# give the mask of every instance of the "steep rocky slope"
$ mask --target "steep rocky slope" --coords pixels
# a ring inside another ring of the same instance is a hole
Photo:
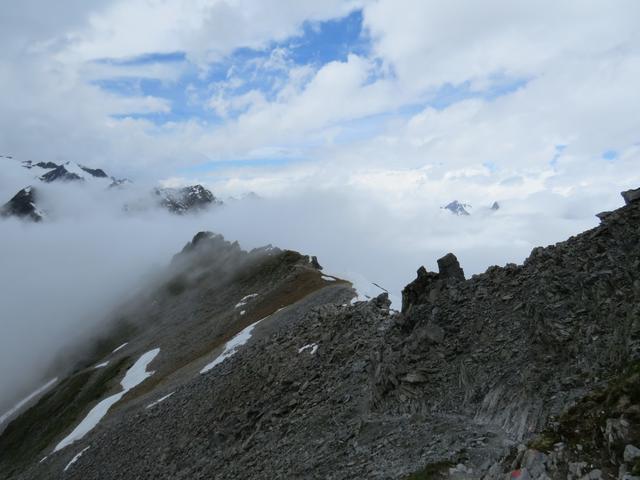
[[[385,294],[368,302],[349,302],[355,295],[349,284],[322,274],[313,258],[269,248],[247,252],[215,235],[198,234],[173,261],[169,275],[142,297],[120,309],[118,329],[82,356],[84,363],[8,426],[0,438],[0,475],[9,478],[127,479],[132,478],[334,478],[621,478],[639,474],[640,420],[640,203],[635,192],[626,193],[626,207],[600,215],[600,226],[553,246],[535,249],[523,264],[492,268],[467,280],[454,254],[439,259],[439,273],[419,269],[417,278],[403,292],[402,312],[391,311]],[[53,452],[96,403],[122,390],[126,377],[145,354],[159,348],[159,353],[147,366],[148,375],[126,393],[91,431],[70,445]]]

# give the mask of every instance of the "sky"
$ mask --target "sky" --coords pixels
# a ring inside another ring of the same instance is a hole
[[[353,280],[370,294],[372,281],[389,289],[396,300],[421,264],[434,270],[437,258],[453,250],[468,276],[484,271],[489,265],[523,261],[533,247],[557,242],[598,224],[594,213],[622,206],[620,191],[640,186],[640,3],[634,0],[573,0],[557,1],[305,0],[25,0],[3,4],[0,19],[0,153],[20,160],[76,162],[134,180],[128,199],[156,184],[172,186],[202,183],[228,203],[225,209],[181,219],[157,212],[137,217],[123,214],[121,198],[85,187],[39,186],[51,212],[46,223],[31,225],[15,220],[0,220],[0,299],[3,333],[0,337],[0,409],[44,379],[43,372],[61,347],[83,340],[100,325],[108,308],[135,291],[199,230],[214,230],[250,249],[268,243],[318,256],[327,273]],[[0,204],[33,179],[15,162],[0,158]],[[455,199],[472,205],[470,217],[455,217],[439,208]],[[243,202],[228,200],[254,191],[262,200]],[[501,207],[497,213],[487,209],[496,200]]]
[[[442,202],[454,196],[470,202],[529,194],[544,190],[566,195],[583,188],[612,189],[638,181],[640,34],[637,28],[640,6],[633,0],[608,1],[518,2],[495,0],[480,2],[409,0],[328,0],[323,2],[300,0],[119,0],[46,2],[31,0],[4,5],[0,28],[3,50],[0,54],[0,147],[5,154],[40,160],[72,160],[94,164],[116,175],[178,183],[205,182],[223,194],[255,191],[269,196],[306,188],[348,188],[383,193],[401,202],[428,192],[428,197]]]

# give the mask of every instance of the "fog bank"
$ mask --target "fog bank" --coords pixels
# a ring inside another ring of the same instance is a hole
[[[86,342],[103,323],[109,310],[123,301],[165,267],[173,256],[199,230],[212,230],[240,243],[246,249],[269,244],[317,256],[326,273],[353,280],[363,295],[381,292],[372,281],[389,290],[397,307],[402,287],[415,277],[415,272],[421,264],[435,271],[437,259],[450,251],[457,255],[468,278],[494,264],[521,263],[534,246],[553,243],[597,224],[596,212],[621,205],[622,201],[616,192],[579,197],[565,197],[538,194],[521,199],[506,199],[496,213],[487,209],[493,199],[476,207],[470,217],[456,217],[433,203],[398,212],[381,198],[355,192],[321,190],[275,198],[235,201],[203,214],[180,217],[157,210],[129,213],[122,211],[120,197],[94,197],[84,189],[50,189],[56,211],[47,221],[35,225],[14,219],[0,220],[0,297],[3,333],[0,337],[0,411],[4,411],[42,381],[45,369],[62,347],[71,353],[73,346]]]

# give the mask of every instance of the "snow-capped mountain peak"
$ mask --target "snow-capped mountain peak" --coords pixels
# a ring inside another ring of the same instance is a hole
[[[205,208],[211,205],[220,205],[223,203],[215,197],[212,192],[201,185],[197,184],[180,188],[156,188],[153,193],[158,197],[160,205],[173,213],[182,214],[186,212]]]
[[[470,214],[467,209],[472,208],[471,204],[462,203],[457,200],[455,200],[441,208],[448,210],[454,214],[460,216],[469,216]]]
[[[97,179],[100,180],[108,180],[109,176],[101,169],[94,169],[69,161],[68,161],[63,164],[59,165],[48,162],[45,167],[40,164],[35,165],[41,168],[49,168],[52,165],[56,165],[54,168],[50,169],[38,178],[44,182],[63,181],[81,181]]]

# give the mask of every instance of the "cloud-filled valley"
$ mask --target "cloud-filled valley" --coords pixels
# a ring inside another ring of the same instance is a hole
[[[533,247],[553,243],[598,224],[594,215],[604,206],[617,207],[623,202],[617,193],[592,191],[566,196],[538,192],[518,198],[475,196],[470,216],[457,216],[443,209],[437,193],[429,191],[428,184],[413,188],[413,198],[403,198],[401,205],[387,192],[362,188],[321,188],[262,198],[228,199],[224,205],[179,217],[159,208],[126,211],[123,206],[146,196],[151,185],[131,183],[123,188],[109,189],[104,183],[68,182],[45,184],[33,179],[34,171],[23,168],[16,159],[5,159],[6,178],[2,190],[3,199],[29,181],[42,191],[42,206],[48,214],[40,224],[11,218],[0,220],[2,232],[0,239],[0,302],[3,306],[3,334],[0,347],[2,378],[0,402],[7,406],[39,382],[56,356],[84,347],[109,325],[109,311],[126,301],[164,271],[173,255],[198,231],[208,230],[223,234],[230,241],[238,240],[245,250],[269,244],[317,256],[326,273],[351,280],[362,295],[376,296],[381,291],[374,283],[390,291],[395,308],[399,308],[400,291],[413,277],[420,264],[437,271],[435,261],[450,251],[456,253],[468,277],[496,264],[521,263]],[[497,199],[501,209],[492,212],[489,207]]]

